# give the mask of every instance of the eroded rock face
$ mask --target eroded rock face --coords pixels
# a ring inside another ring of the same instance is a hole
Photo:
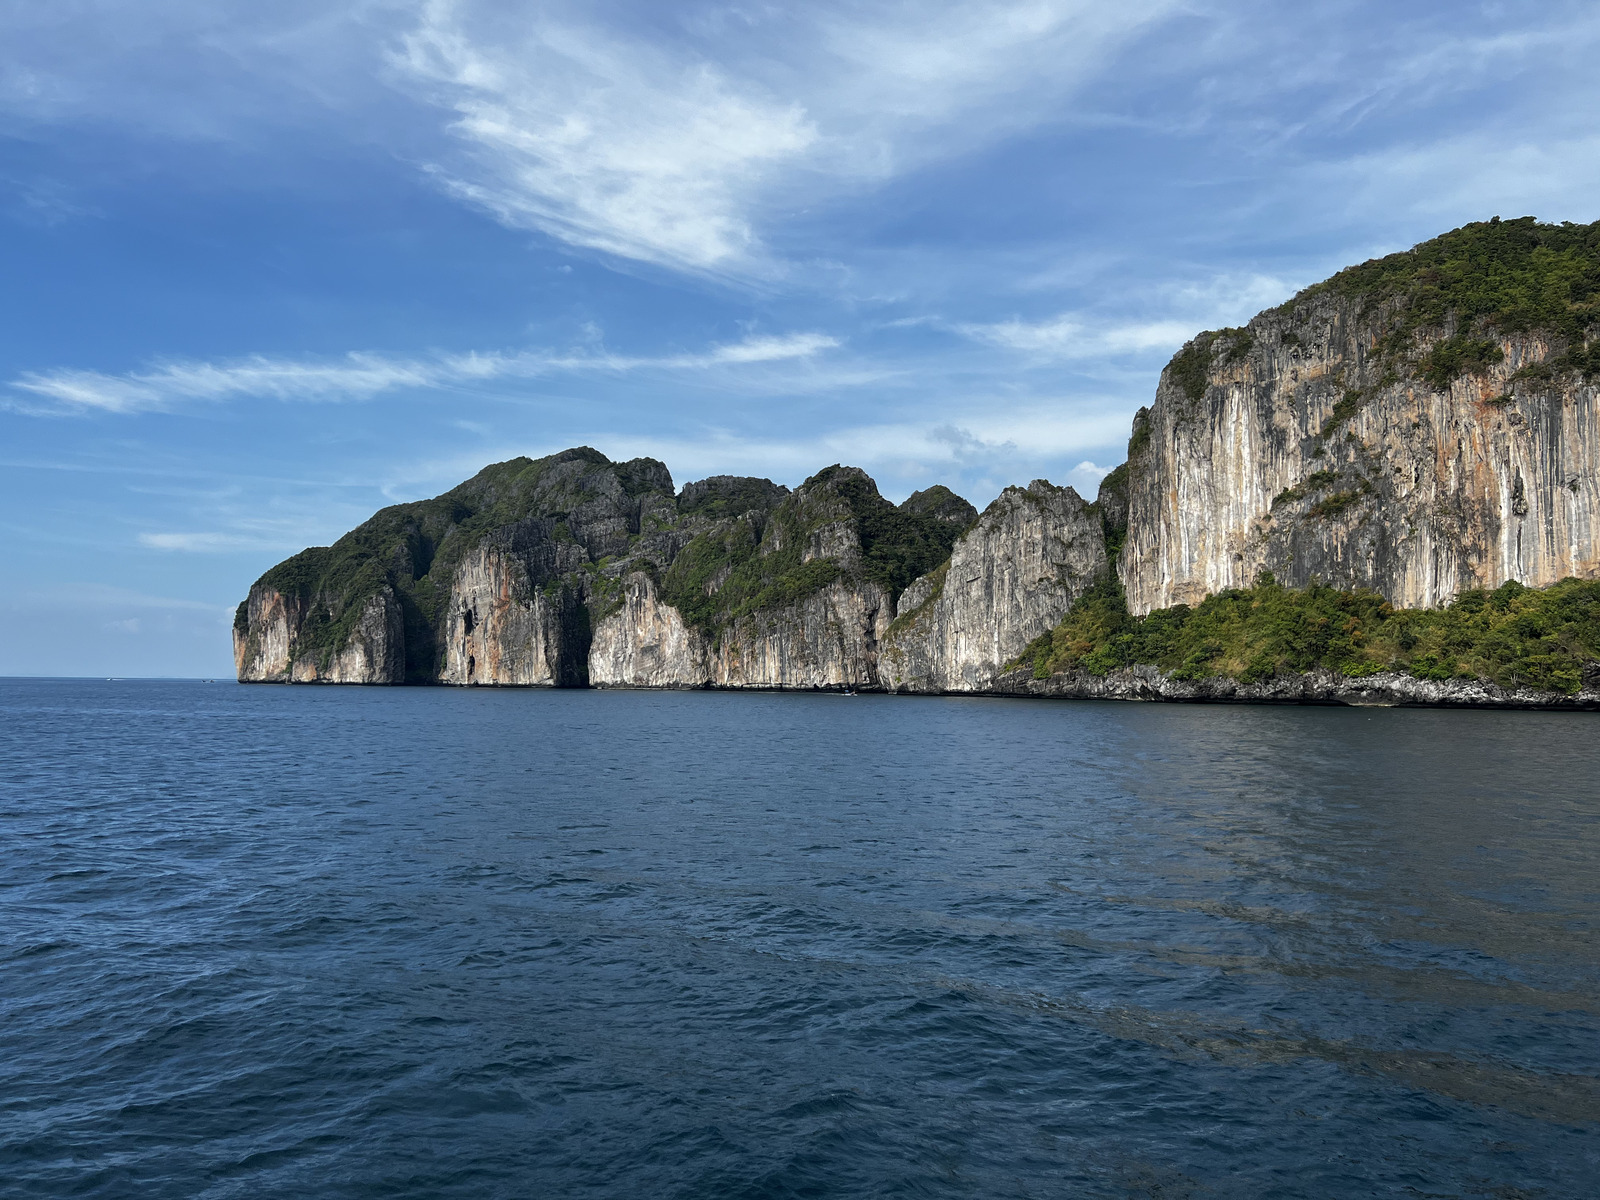
[[[712,675],[715,686],[759,688],[845,688],[874,689],[879,686],[879,647],[893,616],[887,592],[875,583],[842,579],[797,603],[742,617],[726,632],[712,653]]]
[[[384,510],[331,547],[308,549],[265,574],[239,613],[235,650],[241,681],[404,682],[507,686],[766,687],[877,687],[878,644],[891,618],[893,583],[945,553],[970,507],[945,489],[930,490],[921,508],[896,509],[856,467],[827,467],[794,492],[763,479],[721,476],[690,484],[675,498],[667,468],[649,459],[614,464],[593,450],[578,449],[541,459],[496,464],[442,497]],[[351,605],[362,604],[375,584],[380,598],[351,621]]]
[[[386,586],[365,602],[355,626],[342,646],[333,656],[325,681],[335,683],[369,683],[388,684],[403,683],[405,675],[404,628],[401,606],[391,587]]]
[[[1074,490],[1036,480],[1026,488],[1008,488],[987,508],[974,526],[956,543],[948,564],[914,582],[899,599],[897,618],[887,635],[880,668],[883,684],[892,690],[921,692],[984,691],[991,686],[1005,664],[1016,658],[1031,640],[1055,626],[1081,592],[1108,571],[1101,522]]]
[[[564,654],[568,642],[563,622],[573,604],[558,593],[553,597],[533,585],[526,562],[501,545],[485,545],[467,554],[455,573],[445,623],[445,662],[438,681],[458,685],[556,686],[572,679],[576,671]]]
[[[257,584],[247,602],[247,623],[234,629],[234,654],[238,679],[247,682],[401,683],[405,676],[404,627],[402,608],[392,588],[384,586],[361,602],[357,616],[336,645],[319,638],[308,644],[304,635],[314,616],[328,622],[337,618],[337,612],[315,612],[316,599],[309,601]]]
[[[1537,335],[1494,337],[1502,358],[1438,391],[1408,371],[1399,378],[1379,352],[1394,315],[1325,293],[1293,309],[1267,312],[1250,323],[1246,336],[1220,336],[1205,351],[1203,390],[1197,397],[1170,366],[1130,445],[1129,532],[1118,564],[1131,611],[1140,614],[1254,582],[1264,569],[1296,588],[1316,579],[1339,588],[1374,588],[1399,607],[1439,606],[1466,588],[1493,588],[1510,579],[1533,587],[1600,573],[1600,394],[1570,372],[1540,383],[1512,379],[1519,369],[1545,362],[1554,349]]]
[[[251,589],[246,605],[248,616],[246,625],[235,624],[233,637],[236,671],[240,682],[288,682],[290,678],[291,650],[304,618],[305,604],[296,597],[286,596],[275,588],[258,584]]]
[[[708,686],[712,681],[704,636],[688,625],[678,610],[660,599],[654,580],[646,572],[633,572],[624,579],[622,605],[596,625],[588,657],[589,684],[599,687],[688,688]]]

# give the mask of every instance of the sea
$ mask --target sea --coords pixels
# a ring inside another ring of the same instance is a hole
[[[147,1198],[1376,1197],[1592,1198],[1600,1191],[1600,714],[1142,704],[821,694],[238,686],[232,682],[0,680],[0,1196]]]

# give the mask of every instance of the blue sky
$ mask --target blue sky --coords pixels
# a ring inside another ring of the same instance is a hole
[[[661,457],[680,483],[714,473],[762,474],[791,485],[833,461],[864,466],[892,499],[943,481],[981,506],[1006,485],[1042,476],[1092,492],[1169,355],[1198,329],[1238,323],[1340,267],[1493,214],[1588,222],[1600,217],[1600,11],[1594,4],[991,0],[798,4],[499,0],[0,0],[0,554],[0,674],[228,675],[230,610],[264,568],[308,544],[325,544],[385,504],[440,493],[491,461],[589,443],[614,458]]]

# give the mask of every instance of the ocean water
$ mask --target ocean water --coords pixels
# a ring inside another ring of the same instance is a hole
[[[1175,706],[817,695],[242,687],[229,683],[0,680],[0,1193],[8,1197],[1580,1197],[1600,1196],[1600,716],[1573,714]]]

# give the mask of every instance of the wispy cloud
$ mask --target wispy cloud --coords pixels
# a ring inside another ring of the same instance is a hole
[[[187,598],[165,597],[100,583],[85,582],[46,588],[34,588],[7,594],[0,598],[0,603],[8,607],[38,607],[61,611],[106,610],[125,613],[130,610],[146,612],[183,611],[216,614],[225,611],[223,605]]]
[[[1063,316],[1039,322],[1027,322],[1017,319],[987,324],[968,323],[956,326],[957,331],[977,340],[1035,357],[1054,360],[1087,359],[1174,349],[1197,331],[1191,322],[1170,320],[1116,325],[1095,325],[1073,316]]]
[[[471,353],[423,359],[401,359],[357,352],[328,362],[255,356],[230,362],[175,362],[120,375],[77,369],[25,373],[9,384],[14,390],[49,403],[47,408],[17,400],[9,406],[33,412],[86,412],[131,413],[167,410],[186,402],[258,398],[288,401],[331,402],[369,399],[381,393],[405,389],[440,388],[562,373],[713,370],[810,358],[841,345],[838,339],[815,331],[791,334],[754,336],[698,352],[651,356],[632,356],[601,352],[561,353]]]
[[[429,0],[395,60],[398,75],[449,112],[464,154],[429,168],[449,191],[490,211],[507,225],[536,229],[570,244],[669,267],[728,275],[770,273],[758,226],[763,213],[777,203],[787,212],[808,197],[858,186],[1034,121],[1106,69],[1112,51],[1176,5],[1175,0],[1134,0],[1114,7],[1082,0],[1002,0],[930,3],[911,14],[899,3],[816,4],[793,10],[751,9],[677,22],[647,39],[600,26],[574,6],[554,3],[508,15],[502,8],[467,0]]]
[[[1124,303],[1135,302],[1147,314],[1161,314],[1138,319],[1120,319],[1097,312],[1070,312],[1038,320],[1011,319],[984,323],[968,322],[947,326],[953,331],[980,342],[1016,352],[1028,359],[1044,362],[1104,359],[1173,352],[1202,329],[1242,323],[1263,308],[1282,301],[1298,290],[1295,285],[1274,276],[1254,275],[1241,277],[1223,276],[1206,280],[1166,283],[1155,289],[1145,288],[1122,298]]]
[[[155,533],[145,532],[138,536],[138,544],[154,549],[189,552],[215,552],[258,547],[262,545],[259,540],[238,535],[214,532],[177,532]]]

